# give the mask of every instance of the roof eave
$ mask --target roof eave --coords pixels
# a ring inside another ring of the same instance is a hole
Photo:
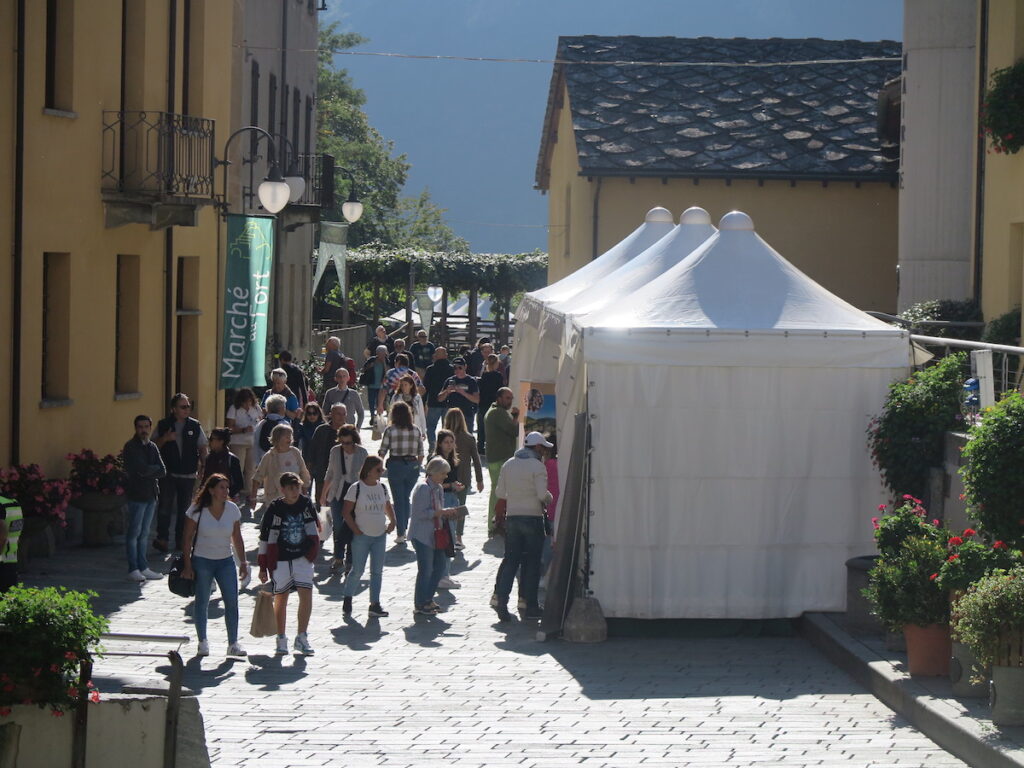
[[[630,169],[612,168],[608,169],[589,168],[579,171],[580,177],[613,177],[703,179],[785,181],[833,182],[894,183],[898,181],[898,170],[870,173],[801,173],[782,171],[731,171],[721,170],[709,171],[687,170]]]

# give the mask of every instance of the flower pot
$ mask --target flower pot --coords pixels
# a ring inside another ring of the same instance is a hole
[[[971,648],[965,644],[954,641],[952,645],[952,653],[950,663],[950,679],[954,696],[976,698],[983,698],[989,695],[988,676],[987,672],[978,661]],[[980,681],[974,682],[979,677]]]
[[[992,678],[990,688],[990,701],[992,722],[997,725],[1006,726],[1024,726],[1024,667],[1013,667],[998,665],[994,665],[992,669]]]
[[[88,546],[103,546],[111,543],[111,531],[120,525],[125,498],[123,495],[88,492],[74,498],[71,503],[83,512],[83,545]]]
[[[933,624],[926,627],[910,624],[906,624],[903,630],[907,648],[909,674],[919,676],[944,676],[949,674],[951,650],[950,630],[948,625]]]

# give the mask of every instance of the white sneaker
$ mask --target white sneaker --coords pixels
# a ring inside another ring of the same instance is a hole
[[[461,587],[461,584],[455,581],[450,578],[442,578],[438,583],[438,587],[442,589],[457,589]]]
[[[163,575],[148,568],[141,572],[143,577],[148,580],[158,580],[163,578]]]
[[[303,632],[296,635],[293,645],[294,650],[306,655],[314,655],[315,652],[308,640],[307,633]]]
[[[287,655],[288,651],[288,639],[286,635],[278,635],[276,644],[275,655],[280,656]]]
[[[202,657],[209,656],[209,645],[207,640],[199,640],[198,643],[196,655],[198,657]]]
[[[147,579],[140,570],[137,569],[130,572],[127,576],[128,580],[140,583],[146,581]]]
[[[496,593],[492,593],[489,604],[492,609],[497,608],[498,604],[498,597]]]
[[[401,544],[407,543],[407,537],[404,535],[399,534],[396,538],[396,543]]]
[[[229,644],[226,655],[228,656],[245,657],[247,656],[247,651],[236,640],[236,642]]]

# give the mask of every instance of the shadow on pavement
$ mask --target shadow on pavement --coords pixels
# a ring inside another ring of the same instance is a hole
[[[300,655],[283,656],[250,654],[248,658],[249,665],[244,674],[246,681],[253,685],[259,686],[259,690],[279,690],[283,687],[299,681],[307,676],[305,657]],[[286,663],[290,659],[290,664]]]
[[[372,645],[390,633],[382,631],[379,617],[368,617],[365,624],[361,624],[355,619],[348,615],[344,619],[344,626],[332,628],[331,633],[337,644],[346,646],[353,651],[367,651],[372,649]]]

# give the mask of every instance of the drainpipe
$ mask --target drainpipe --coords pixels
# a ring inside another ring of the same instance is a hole
[[[592,218],[592,260],[596,259],[599,255],[598,248],[599,216],[599,204],[602,185],[603,177],[597,177],[593,201]],[[572,215],[570,210],[567,215]],[[571,252],[571,243],[570,245],[570,254]]]
[[[16,60],[15,162],[14,179],[12,258],[13,265],[12,294],[12,338],[11,375],[11,434],[10,457],[12,465],[20,463],[20,409],[23,398],[21,392],[22,330],[23,234],[24,189],[24,124],[26,0],[18,0],[16,40],[17,53]]]
[[[164,400],[169,403],[171,397],[174,393],[173,337],[174,299],[173,285],[174,267],[174,245],[173,226],[165,228],[164,247],[164,369],[165,373],[164,390]],[[169,114],[174,113],[176,105],[176,61],[177,39],[177,0],[169,0],[168,58],[167,65],[167,100],[166,109]]]
[[[980,124],[987,83],[988,47],[989,0],[981,0],[980,9],[978,54],[979,58],[977,120],[976,171],[975,234],[974,253],[973,298],[980,309],[982,301],[982,293],[985,191],[986,140]]]

